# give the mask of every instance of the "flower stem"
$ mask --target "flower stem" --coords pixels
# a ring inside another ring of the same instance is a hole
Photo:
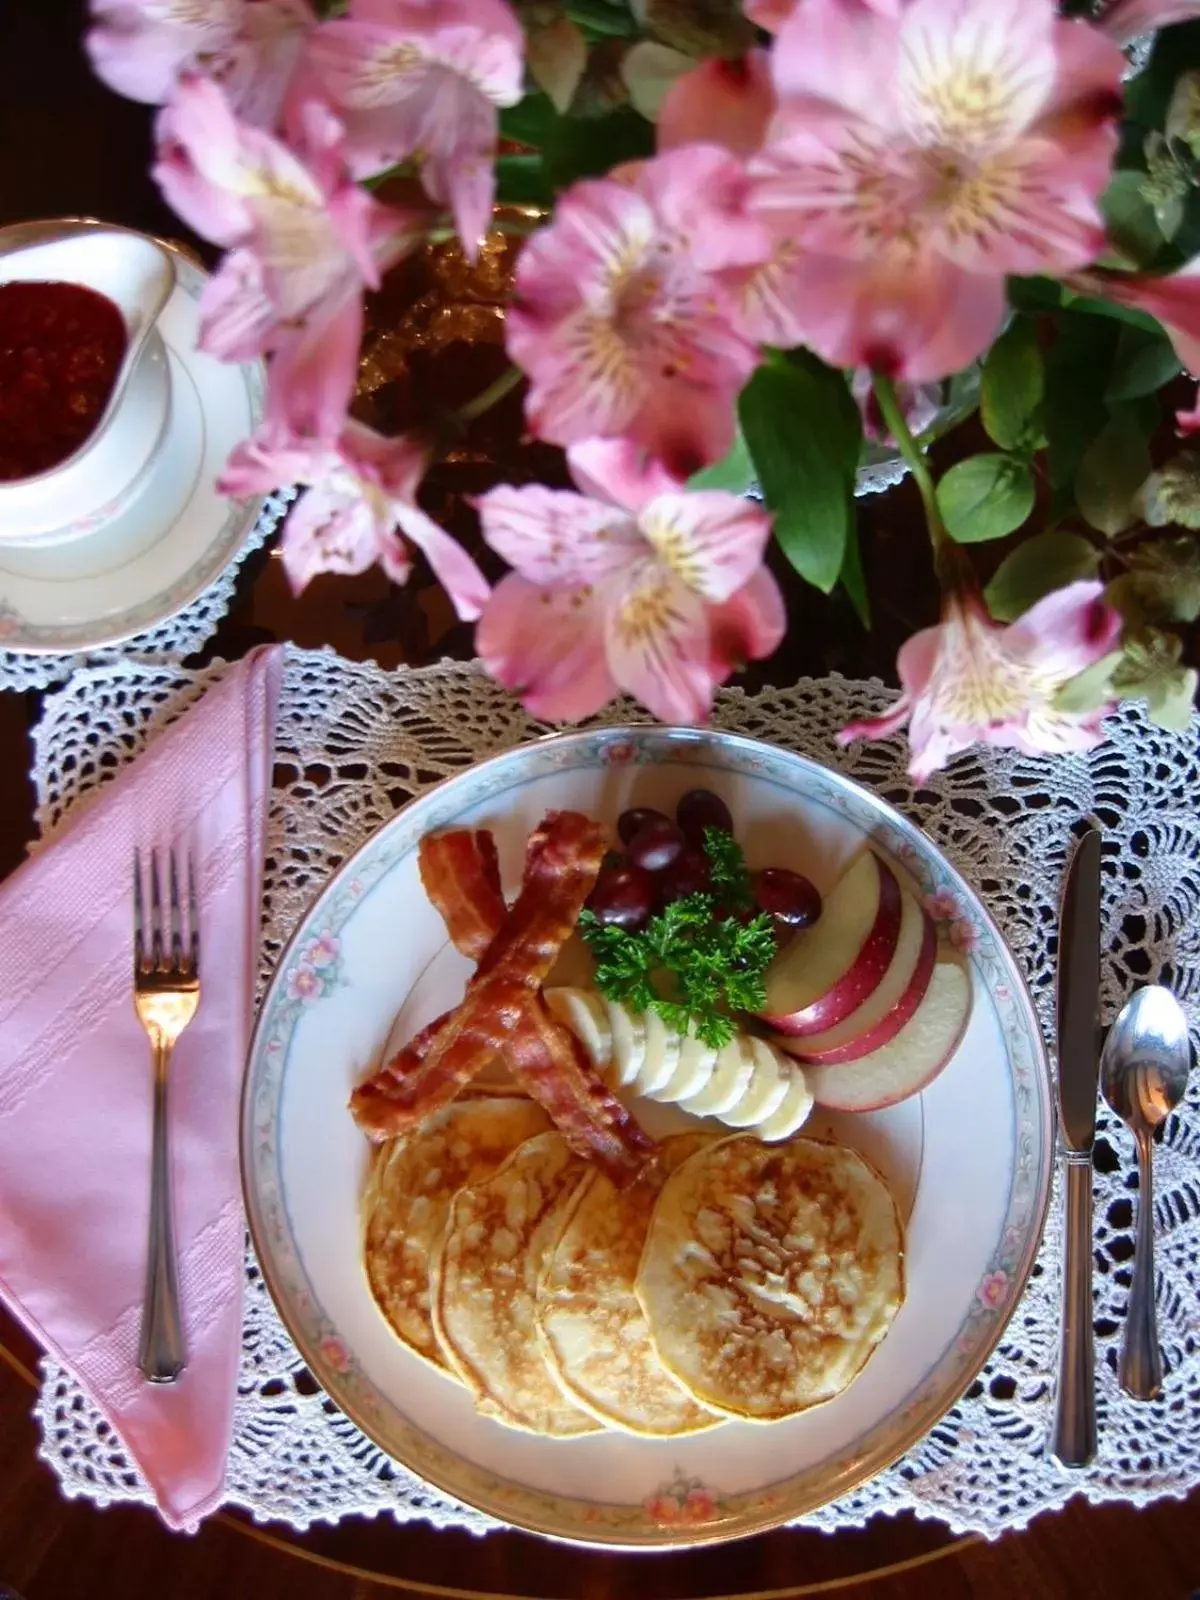
[[[963,579],[963,558],[958,546],[949,537],[937,503],[935,483],[927,461],[908,425],[892,380],[877,372],[872,374],[872,383],[881,413],[901,455],[908,465],[922,499],[928,533],[933,551],[935,568],[943,590],[958,587]]]
[[[467,402],[454,413],[455,421],[464,425],[473,421],[484,414],[508,395],[524,379],[524,374],[518,367],[510,366],[496,379],[471,400]]]

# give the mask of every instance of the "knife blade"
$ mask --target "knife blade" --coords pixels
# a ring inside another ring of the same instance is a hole
[[[1061,908],[1057,977],[1057,1042],[1060,1127],[1066,1169],[1060,1362],[1050,1453],[1065,1467],[1085,1466],[1094,1456],[1096,1447],[1092,1305],[1092,1152],[1097,1104],[1100,1053],[1099,1021],[1101,913],[1100,872],[1102,835],[1092,826],[1081,837],[1068,869]]]

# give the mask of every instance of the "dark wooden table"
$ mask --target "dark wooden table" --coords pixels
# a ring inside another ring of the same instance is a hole
[[[870,1594],[881,1600],[939,1592],[948,1600],[1086,1596],[1090,1600],[1175,1600],[1200,1587],[1200,1496],[1135,1512],[1126,1506],[1092,1510],[1078,1503],[993,1546],[905,1515],[835,1537],[791,1530],[696,1554],[631,1557],[578,1551],[514,1533],[487,1538],[359,1518],[297,1536],[282,1528],[259,1529],[242,1516],[217,1516],[193,1539],[174,1537],[148,1512],[124,1506],[103,1512],[62,1499],[50,1470],[36,1460],[37,1436],[30,1412],[37,1352],[11,1320],[0,1314],[0,1575],[30,1600],[87,1600],[96,1595],[181,1600],[220,1595],[340,1600],[386,1593],[549,1597],[610,1596],[663,1600],[737,1595]],[[84,214],[180,237],[182,230],[148,181],[149,119],[146,110],[112,96],[91,78],[81,51],[84,0],[0,0],[0,224],[42,216]],[[393,665],[470,651],[470,637],[420,585],[399,594],[374,572],[353,580],[318,580],[299,601],[290,596],[277,558],[263,551],[246,564],[230,614],[206,653],[234,657],[264,639],[286,638]],[[827,601],[789,581],[790,639],[777,656],[754,670],[755,681],[789,682],[802,672],[892,676],[895,647],[916,628],[933,620],[937,606],[916,501],[907,486],[864,506],[864,554],[876,626],[866,635],[844,601]],[[0,875],[16,866],[32,833],[29,730],[39,715],[40,696],[0,693]]]

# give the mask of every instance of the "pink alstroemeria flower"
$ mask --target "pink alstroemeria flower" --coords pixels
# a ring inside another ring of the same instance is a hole
[[[688,492],[656,471],[633,474],[625,447],[595,440],[568,453],[577,480],[604,498],[536,486],[495,488],[478,502],[485,540],[515,568],[492,593],[476,631],[476,647],[490,674],[519,695],[534,716],[571,722],[596,711],[621,690],[631,693],[661,720],[693,724],[708,716],[716,688],[747,659],[764,657],[777,647],[786,628],[783,601],[772,575],[761,565],[771,518],[751,501],[721,492]]]
[[[804,0],[747,0],[743,8],[747,17],[759,27],[772,34],[778,33],[785,23],[790,20]],[[905,0],[858,0],[864,9],[871,10],[883,15],[896,16]]]
[[[1115,144],[1123,55],[1087,24],[1060,21],[1052,0],[913,0],[890,17],[856,0],[806,0],[777,36],[771,59],[780,109],[761,155],[752,159],[752,209],[772,226],[778,246],[768,286],[771,320],[747,318],[748,331],[788,343],[808,343],[833,366],[870,366],[914,382],[934,379],[963,368],[993,340],[1005,312],[1005,274],[1060,273],[1091,263],[1104,247],[1104,229],[1097,201],[1107,181]]]
[[[285,571],[297,594],[319,573],[359,574],[377,561],[392,581],[402,586],[411,572],[411,557],[406,540],[424,552],[434,573],[464,621],[478,618],[489,592],[486,580],[466,551],[416,504],[416,495],[427,464],[427,449],[418,441],[405,436],[386,438],[354,420],[347,422],[339,439],[326,445],[289,435],[285,426],[268,418],[257,434],[233,451],[218,485],[223,493],[240,496],[269,492],[282,483],[304,483],[309,489],[285,521],[281,550]]]
[[[908,724],[911,755],[909,774],[921,783],[955,754],[977,743],[1016,748],[1030,755],[1089,749],[1103,740],[1102,723],[1107,707],[1085,714],[1062,712],[1054,704],[1059,688],[1114,649],[1122,628],[1121,616],[1103,601],[1103,584],[1082,580],[1046,596],[1015,623],[1005,626],[992,621],[976,591],[953,593],[947,597],[941,623],[916,634],[901,647],[896,663],[904,693],[886,713],[847,726],[837,736],[843,746],[858,738],[887,738]]]
[[[352,393],[362,329],[362,290],[379,285],[382,269],[410,251],[426,234],[427,218],[382,205],[355,184],[345,164],[343,130],[335,115],[318,102],[307,102],[296,112],[297,131],[290,145],[236,118],[222,89],[207,79],[186,75],[157,120],[158,151],[153,173],[173,208],[206,239],[231,249],[201,300],[201,347],[222,360],[244,361],[263,352],[274,353],[273,388],[289,399],[295,427],[323,436],[338,432]],[[318,383],[326,406],[317,414],[313,397]]]
[[[266,128],[277,124],[305,37],[317,21],[306,0],[151,0],[90,0],[93,23],[84,43],[96,74],[113,90],[137,101],[164,104],[185,72],[200,72],[221,84],[236,112],[247,121]]]
[[[345,123],[351,158],[358,176],[368,175],[415,156],[420,158],[422,182],[432,199],[449,204],[464,251],[473,259],[489,222],[494,196],[494,163],[498,125],[497,108],[515,104],[522,96],[524,33],[507,0],[351,0],[349,16],[323,23],[310,37],[306,60]]]
[[[507,352],[531,379],[525,412],[535,434],[564,446],[595,437],[626,437],[663,462],[680,481],[725,454],[732,442],[735,398],[759,360],[755,346],[733,327],[735,308],[717,270],[739,261],[761,259],[769,244],[763,231],[744,216],[745,175],[741,162],[713,146],[687,146],[603,179],[578,183],[561,198],[551,224],[534,234],[522,250],[506,324]]]

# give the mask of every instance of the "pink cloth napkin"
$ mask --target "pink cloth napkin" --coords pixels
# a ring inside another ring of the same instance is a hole
[[[238,1101],[251,1024],[265,830],[281,649],[257,651],[236,666],[0,888],[0,1296],[36,1339],[73,1373],[113,1425],[153,1489],[163,1518],[173,1528],[192,1528],[221,1501],[238,1371],[243,1273],[243,1215],[239,1180]],[[149,1209],[152,1078],[150,1048],[132,1004],[132,853],[172,844],[191,847],[196,865],[202,943],[200,1007],[176,1049],[169,1090],[174,1210],[187,1368],[174,1386],[151,1386],[140,1377],[137,1360]]]

